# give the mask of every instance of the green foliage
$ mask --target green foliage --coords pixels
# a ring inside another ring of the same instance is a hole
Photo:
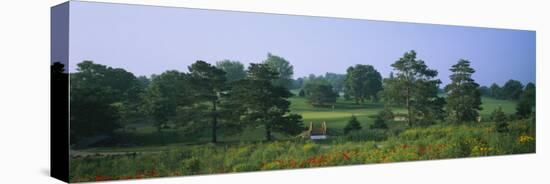
[[[504,85],[501,90],[502,96],[504,99],[517,100],[519,99],[523,90],[523,86],[520,81],[514,80],[508,80]]]
[[[226,78],[228,83],[229,83],[242,79],[246,77],[246,72],[244,66],[241,62],[237,61],[225,60],[220,61],[216,62],[216,68],[218,68],[224,71],[225,73],[225,78]]]
[[[173,70],[170,71],[167,71],[157,76],[152,77],[151,83],[144,94],[142,110],[155,119],[154,120],[154,125],[159,132],[164,128],[166,128],[168,123],[176,117],[178,111],[178,107],[184,107],[192,105],[194,100],[190,94],[192,93],[190,87],[190,75]],[[178,121],[188,123],[191,119],[185,119],[185,121]],[[185,112],[188,114],[194,114],[191,112]]]
[[[534,153],[536,148],[535,136],[531,132],[534,127],[528,120],[511,122],[508,133],[500,133],[489,123],[450,125],[437,125],[426,127],[408,129],[398,135],[392,135],[383,130],[368,130],[354,131],[349,134],[323,143],[297,140],[219,145],[208,144],[204,145],[190,145],[157,152],[155,151],[132,154],[107,156],[109,153],[99,153],[95,156],[72,156],[70,164],[70,182],[92,181],[103,178],[110,179],[124,179],[204,174],[281,169],[305,168],[331,166],[423,160],[427,160],[527,153]]]
[[[369,65],[364,65],[358,64],[347,69],[347,73],[345,81],[345,86],[347,94],[351,96],[355,99],[356,103],[364,103],[368,98],[372,101],[376,101],[378,97],[378,92],[382,90],[382,79],[380,74],[373,66]]]
[[[393,120],[395,115],[394,114],[392,110],[386,106],[385,106],[382,111],[379,112],[377,116],[383,118],[381,119],[387,121],[389,120]]]
[[[272,140],[272,131],[278,131],[282,133],[292,134],[303,128],[300,116],[289,114],[289,107],[290,103],[287,99],[292,95],[286,87],[277,86],[272,84],[272,81],[279,78],[278,73],[272,70],[271,66],[264,64],[256,64],[252,63],[249,68],[247,77],[245,79],[235,82],[232,89],[229,94],[229,99],[232,104],[238,104],[238,109],[243,109],[243,116],[241,120],[252,127],[256,127],[263,126],[265,130],[265,135],[267,140]]]
[[[481,96],[490,97],[491,95],[491,89],[489,87],[485,86],[481,86],[479,87],[479,91],[481,95]]]
[[[362,128],[359,122],[356,117],[357,116],[352,115],[350,119],[344,129],[344,133],[347,134],[351,132],[352,131],[360,130]]]
[[[305,91],[302,89],[300,89],[299,94],[298,96],[303,97],[305,97]]]
[[[272,79],[272,82],[274,86],[283,87],[290,89],[292,84],[293,68],[293,66],[285,59],[279,56],[274,55],[270,53],[268,53],[267,58],[263,63],[270,67],[273,72],[275,72],[276,77]]]
[[[507,122],[507,118],[503,111],[501,107],[496,108],[491,115],[491,120],[495,122],[496,123],[496,127],[498,132],[507,132],[509,124]]]
[[[387,123],[386,125],[384,118],[382,117],[384,116],[379,115],[375,117],[374,124],[369,127],[372,129],[388,129]]]
[[[308,83],[307,87],[306,87],[309,94],[308,94],[307,98],[309,103],[314,106],[325,106],[332,105],[336,102],[337,96],[336,92],[333,91],[333,87],[329,84],[312,83]]]
[[[503,98],[502,89],[498,84],[494,83],[490,86],[490,96],[495,98],[498,99],[505,99]]]
[[[393,101],[400,100],[399,104],[406,104],[408,117],[407,120],[410,127],[414,124],[421,125],[426,125],[434,123],[435,120],[443,117],[443,112],[442,108],[445,102],[441,97],[438,97],[438,91],[440,80],[434,79],[438,73],[436,70],[429,69],[423,60],[416,59],[416,52],[413,50],[406,53],[401,58],[391,65],[396,72],[396,76],[387,80],[387,84],[384,87],[384,94]]]
[[[131,111],[136,111],[136,105],[140,90],[136,77],[131,73],[119,68],[112,68],[104,65],[96,64],[91,61],[85,61],[77,65],[77,72],[70,74],[70,99],[71,139],[73,144],[78,142],[83,138],[101,135],[111,135],[116,129],[121,127],[123,118],[127,118]],[[126,109],[120,109],[121,105],[116,104],[121,104]]]
[[[221,100],[222,93],[226,91],[226,75],[225,71],[209,64],[203,61],[197,61],[190,66],[189,65],[190,76],[192,87],[194,91],[193,94],[194,99],[198,101],[198,103],[209,103],[210,105],[209,109],[205,112],[200,113],[210,117],[212,121],[208,121],[210,125],[212,132],[212,142],[217,142],[217,134],[220,115],[219,104]],[[196,110],[192,113],[197,113]],[[203,117],[199,119],[205,119]]]
[[[481,94],[479,90],[479,86],[471,77],[475,70],[470,67],[470,62],[466,60],[461,59],[450,69],[453,73],[450,77],[452,82],[445,87],[445,91],[447,95],[446,102],[446,110],[449,115],[449,119],[459,123],[471,121],[475,121],[479,115],[478,111],[482,110],[481,105]]]
[[[516,115],[520,117],[521,118],[526,118],[530,116],[536,106],[536,89],[534,84],[532,83],[528,83],[525,88],[525,89],[521,95],[520,99],[516,107]]]

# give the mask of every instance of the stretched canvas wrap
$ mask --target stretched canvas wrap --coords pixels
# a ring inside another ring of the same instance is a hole
[[[306,168],[531,153],[535,153],[535,101],[535,31],[423,24],[214,10],[70,1],[51,8],[51,24],[52,176],[67,182],[100,181]]]

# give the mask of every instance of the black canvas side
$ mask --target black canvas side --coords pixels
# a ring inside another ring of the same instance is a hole
[[[69,182],[69,76],[68,72],[69,38],[69,1],[51,8],[51,80],[50,88],[51,96],[50,111],[51,115],[50,128],[50,162],[51,176],[65,182]]]

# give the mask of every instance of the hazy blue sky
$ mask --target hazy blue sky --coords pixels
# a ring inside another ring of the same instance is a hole
[[[197,60],[204,60],[212,63],[225,59],[237,60],[247,64],[251,62],[260,62],[265,59],[268,52],[284,57],[294,65],[295,78],[311,74],[323,74],[327,72],[344,73],[347,67],[357,64],[371,64],[385,76],[393,69],[389,66],[406,52],[412,49],[416,50],[419,58],[425,61],[428,66],[439,71],[439,77],[443,82],[448,84],[449,68],[461,58],[470,60],[477,71],[474,77],[481,85],[488,85],[494,82],[502,84],[509,79],[516,79],[524,82],[535,82],[535,32],[529,31],[478,28],[360,20],[282,15],[205,10],[80,2],[72,1],[70,12],[70,72],[75,71],[76,64],[84,60],[92,60],[97,63],[123,68],[137,75],[158,74],[171,69],[187,71],[187,66]]]

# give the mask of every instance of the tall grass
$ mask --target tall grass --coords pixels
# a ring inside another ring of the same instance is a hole
[[[70,161],[70,182],[143,178],[150,177],[222,173],[264,170],[301,168],[405,161],[438,159],[526,153],[535,153],[535,128],[534,121],[528,120],[519,120],[510,123],[509,132],[500,133],[495,130],[494,123],[485,123],[454,125],[435,125],[428,127],[406,129],[398,132],[379,130],[366,130],[317,142],[299,139],[293,140],[269,142],[243,142],[239,144],[225,145],[217,145],[211,144],[174,147],[161,152],[95,155],[72,157]]]

